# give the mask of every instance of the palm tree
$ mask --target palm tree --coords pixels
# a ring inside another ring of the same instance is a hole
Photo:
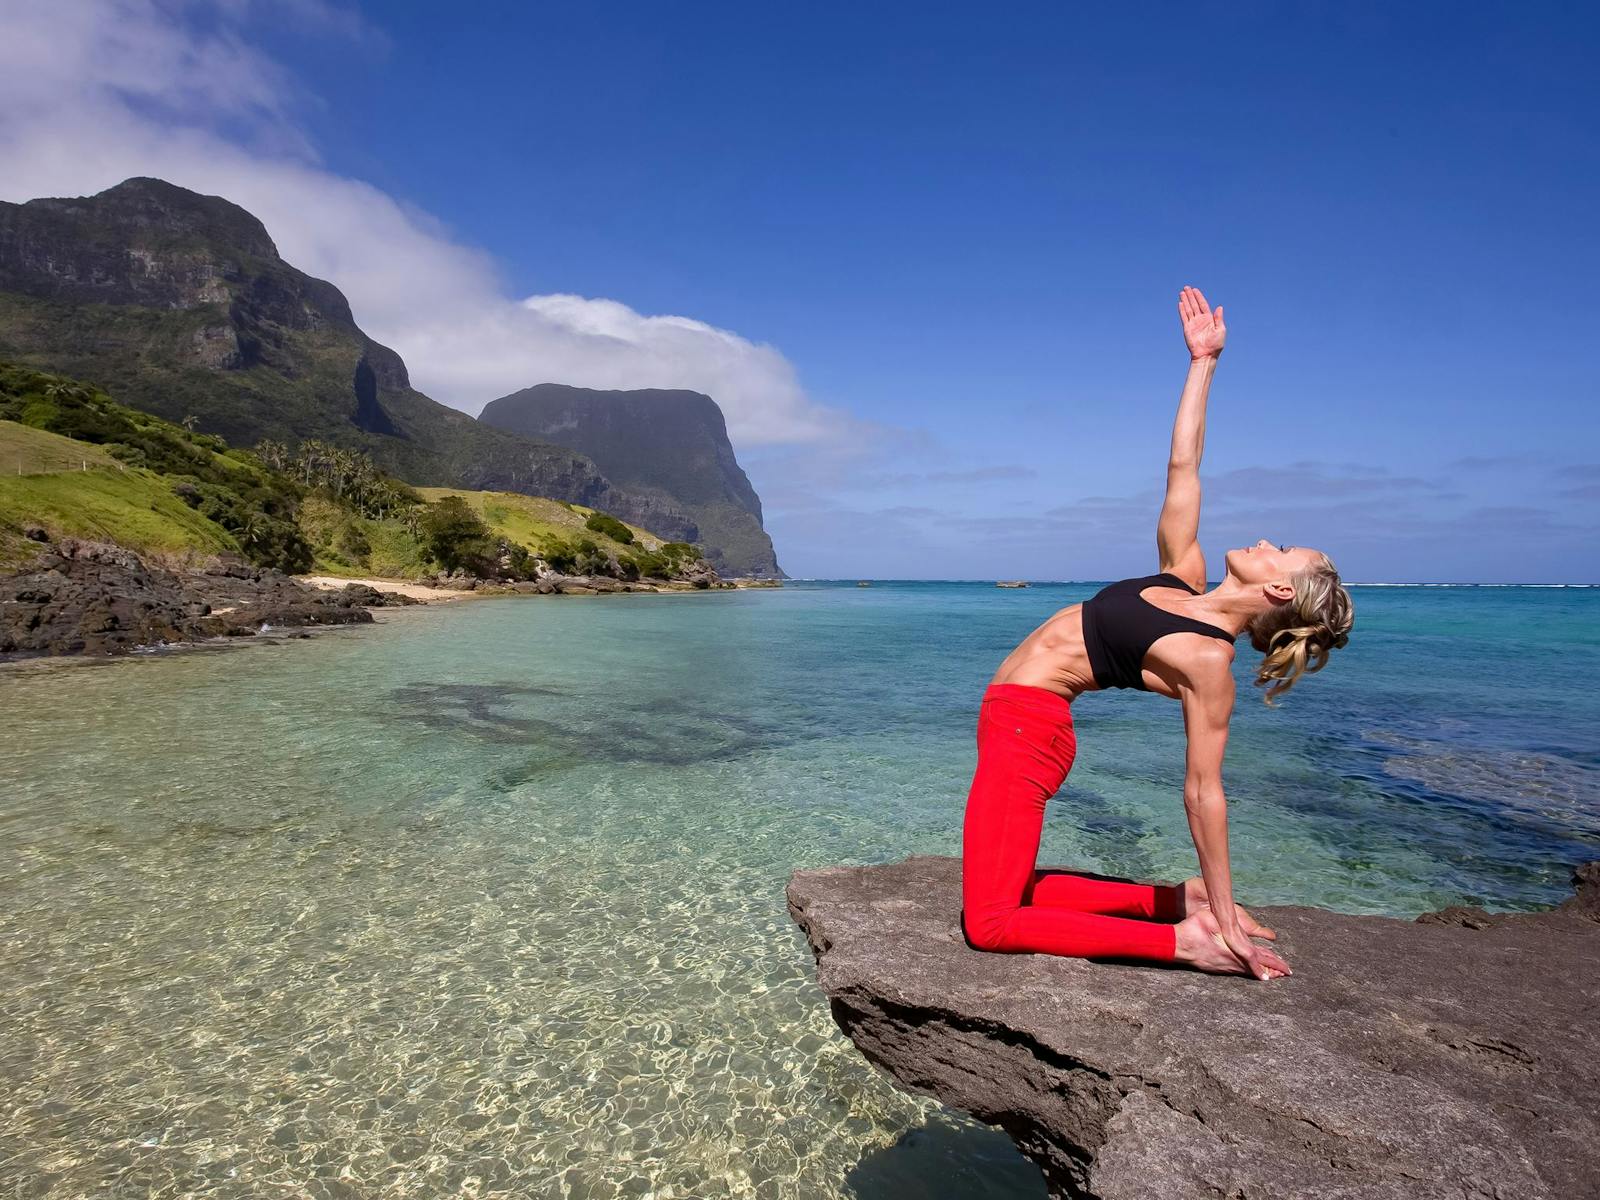
[[[245,516],[237,532],[241,543],[247,546],[255,546],[265,539],[266,525],[264,516],[256,511],[250,511]]]
[[[282,472],[288,464],[290,457],[287,447],[281,443],[271,440],[262,440],[257,444],[256,454],[269,469]]]

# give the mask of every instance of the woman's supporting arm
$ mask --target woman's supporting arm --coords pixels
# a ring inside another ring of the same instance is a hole
[[[1186,682],[1181,691],[1188,747],[1184,792],[1185,809],[1211,908],[1229,948],[1259,979],[1268,977],[1261,951],[1243,930],[1232,898],[1227,826],[1226,800],[1222,784],[1221,771],[1235,695],[1230,653],[1219,645],[1198,650],[1188,666]]]
[[[1209,388],[1226,336],[1222,306],[1212,312],[1199,290],[1186,287],[1180,295],[1179,308],[1191,361],[1174,424],[1168,468],[1166,497],[1158,524],[1158,551],[1161,570],[1172,572],[1200,591],[1205,587],[1205,565],[1197,540],[1201,501],[1199,470],[1204,446],[1206,411]]]

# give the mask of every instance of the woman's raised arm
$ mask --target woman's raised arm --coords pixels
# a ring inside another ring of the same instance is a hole
[[[1201,498],[1199,470],[1204,444],[1206,409],[1209,387],[1227,334],[1221,305],[1213,312],[1198,289],[1186,286],[1180,293],[1178,307],[1191,360],[1174,425],[1168,468],[1167,493],[1158,524],[1158,550],[1161,570],[1175,574],[1197,590],[1205,590],[1205,561],[1197,541]]]

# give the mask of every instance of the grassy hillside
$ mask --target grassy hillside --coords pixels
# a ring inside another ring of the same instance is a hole
[[[618,571],[623,578],[669,578],[699,557],[698,549],[685,543],[666,542],[646,530],[619,521],[592,508],[556,500],[513,493],[440,488],[416,489],[431,510],[447,500],[459,500],[483,527],[480,535],[487,538],[499,560],[515,559],[518,549],[562,572],[611,574]],[[326,574],[355,578],[370,574],[414,579],[438,571],[441,562],[429,552],[427,532],[410,516],[382,519],[364,518],[321,497],[311,497],[302,505],[300,522],[315,551],[315,569]]]
[[[14,476],[106,467],[115,469],[120,465],[99,447],[4,419],[0,424],[0,472]]]
[[[539,497],[531,497],[509,492],[469,491],[441,488],[417,489],[430,503],[450,495],[460,496],[492,530],[532,549],[551,541],[572,542],[587,536],[603,548],[619,553],[629,553],[634,545],[656,550],[662,542],[646,530],[622,522],[633,536],[633,542],[625,543],[586,527],[586,522],[597,510],[580,505]]]
[[[169,480],[149,470],[123,467],[97,447],[9,421],[0,421],[0,461],[6,472],[0,475],[0,567],[16,565],[32,556],[39,546],[21,536],[24,527],[39,525],[53,537],[68,536],[116,542],[147,556],[196,562],[224,551],[239,552],[240,546],[228,532],[184,503],[172,490]]]
[[[312,439],[291,447],[264,441],[253,451],[233,450],[217,435],[202,434],[119,404],[92,385],[0,361],[0,566],[14,565],[33,555],[38,545],[23,535],[28,526],[41,526],[51,537],[72,536],[117,542],[141,553],[193,561],[228,551],[282,570],[416,578],[446,570],[492,579],[533,579],[549,568],[564,574],[597,574],[625,579],[677,577],[698,560],[698,551],[687,543],[667,542],[600,511],[561,501],[512,493],[435,488],[419,491],[382,473],[362,454]]]
[[[310,564],[310,551],[293,521],[302,488],[249,453],[230,448],[222,438],[192,431],[122,405],[91,385],[12,363],[0,362],[0,420],[17,426],[7,435],[19,458],[9,477],[20,508],[12,510],[12,518],[30,518],[49,529],[54,520],[62,533],[96,532],[137,549],[146,532],[144,512],[169,513],[185,508],[224,531],[224,536],[252,562],[300,571]],[[35,483],[24,496],[16,480],[28,478],[26,459],[45,467],[52,456],[84,465],[92,455],[112,482],[99,484],[79,501],[76,494],[89,486],[88,481]],[[211,530],[189,522],[190,531],[202,531],[207,545],[216,541]],[[117,520],[131,521],[125,537],[114,536]],[[13,520],[6,526],[11,535],[19,532]],[[75,519],[84,530],[70,528]]]

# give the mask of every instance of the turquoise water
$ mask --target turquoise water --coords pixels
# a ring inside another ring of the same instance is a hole
[[[878,583],[693,595],[489,600],[379,614],[384,625],[223,652],[166,653],[103,665],[32,664],[0,671],[7,748],[0,770],[0,968],[0,1190],[7,1195],[1018,1197],[1043,1194],[1037,1175],[1000,1134],[895,1090],[835,1031],[782,893],[792,869],[957,851],[979,694],[998,661],[1041,619],[1094,587]],[[1563,899],[1571,865],[1600,855],[1600,590],[1359,588],[1352,644],[1272,712],[1242,685],[1226,772],[1236,893],[1246,904],[1305,903],[1405,916],[1454,902],[1527,909]],[[1197,870],[1181,804],[1183,731],[1178,705],[1149,694],[1111,692],[1078,702],[1079,762],[1047,820],[1042,862],[1174,880]]]

